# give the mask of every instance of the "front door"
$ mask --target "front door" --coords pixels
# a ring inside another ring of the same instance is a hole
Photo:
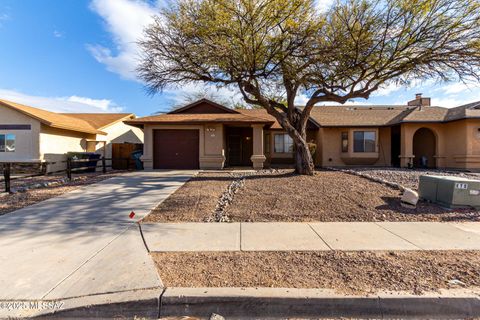
[[[401,129],[399,125],[391,127],[391,165],[394,167],[400,167],[401,142]]]
[[[253,153],[253,132],[252,128],[244,127],[233,127],[231,128],[227,128],[227,161],[229,166],[252,166],[251,157]]]

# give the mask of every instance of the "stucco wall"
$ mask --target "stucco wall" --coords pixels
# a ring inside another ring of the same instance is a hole
[[[450,123],[406,123],[401,125],[401,135],[402,139],[401,150],[401,165],[405,167],[412,162],[412,158],[416,156],[413,152],[413,141],[415,133],[418,129],[425,128],[431,130],[435,136],[436,144],[436,153],[435,151],[436,165],[439,168],[455,168],[459,166],[454,160],[454,154],[464,154],[466,149],[466,127],[458,122],[452,122]]]
[[[142,158],[145,169],[153,169],[153,131],[160,129],[190,129],[199,130],[199,164],[201,169],[222,169],[225,165],[226,156],[225,155],[225,128],[224,124],[212,123],[211,124],[189,125],[145,125],[144,130],[144,154]],[[265,160],[263,153],[263,125],[253,125],[253,148],[252,165],[258,168],[262,166]]]
[[[446,123],[410,123],[402,124],[402,166],[407,166],[411,158],[415,156],[413,153],[413,138],[416,131],[421,128],[425,128],[429,129],[434,133],[436,140],[436,163],[438,168],[450,168],[474,170],[480,169],[480,120],[469,119],[471,120],[463,120]]]
[[[318,164],[322,166],[347,166],[351,165],[358,166],[364,165],[387,166],[391,166],[391,155],[390,128],[386,127],[382,128],[373,127],[365,128],[331,127],[325,128],[320,128],[318,143],[321,150],[317,160]],[[377,139],[376,148],[376,152],[359,152],[355,153],[353,150],[353,131],[375,131]],[[342,152],[342,132],[347,132],[348,136],[348,152]]]
[[[453,155],[454,162],[458,164],[463,168],[476,171],[480,170],[480,120],[471,119],[471,120],[458,121],[458,123],[451,123],[452,128],[451,131],[455,130],[456,127],[461,126],[464,128],[465,134],[465,151],[463,154],[459,153]]]
[[[40,135],[40,158],[48,162],[55,162],[66,161],[66,152],[82,152],[86,151],[86,139],[92,139],[96,136],[72,131],[54,128],[42,125]],[[50,171],[64,170],[67,164],[63,163],[56,163],[58,164],[48,166],[46,170]]]
[[[96,140],[106,142],[105,149],[104,148],[103,143],[97,143],[95,152],[104,155],[105,150],[105,158],[111,158],[112,154],[112,143],[129,143],[142,144],[144,141],[144,135],[142,129],[127,125],[122,122],[118,122],[112,125],[101,129],[101,131],[106,132],[108,135],[96,135]]]
[[[314,161],[317,166],[347,166],[351,165],[366,166],[370,165],[377,166],[391,166],[391,127],[328,128],[324,127],[312,134],[316,136],[317,150]],[[436,151],[435,156],[437,168],[451,168],[473,170],[480,170],[480,120],[462,120],[448,123],[405,123],[401,125],[401,148],[400,152],[401,164],[404,168],[413,156],[413,136],[418,129],[425,128],[431,129],[436,138]],[[153,164],[152,153],[153,148],[152,129],[198,129],[200,133],[200,142],[199,149],[201,168],[222,168],[225,160],[225,148],[224,129],[223,125],[177,126],[146,126],[145,133],[144,157],[146,161],[146,168],[151,168]],[[377,135],[376,151],[371,153],[353,153],[353,131],[375,131]],[[283,132],[280,130],[272,130],[268,132],[270,141],[269,146],[271,159],[292,159],[292,154],[274,154],[274,134]],[[348,152],[342,152],[341,145],[341,132],[347,132],[349,137]]]
[[[0,134],[14,134],[16,139],[15,152],[0,152],[0,161],[38,161],[40,157],[39,135],[40,131],[40,122],[19,112],[3,106],[0,106],[0,125],[31,125],[31,130],[0,130]]]

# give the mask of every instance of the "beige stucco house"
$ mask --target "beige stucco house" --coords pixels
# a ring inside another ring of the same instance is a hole
[[[57,162],[57,164],[48,166],[47,171],[61,170],[66,164],[58,162],[66,160],[66,152],[94,152],[99,153],[107,158],[111,158],[115,144],[143,144],[143,133],[140,129],[127,125],[122,121],[135,118],[134,114],[118,113],[78,114],[74,113],[64,114],[56,113],[0,99],[0,162]]]
[[[430,106],[430,99],[417,95],[416,99],[403,106],[320,106],[313,109],[308,126],[307,140],[317,145],[314,157],[316,166],[384,166],[453,168],[471,170],[480,170],[480,102],[452,108]],[[225,167],[242,166],[261,168],[272,165],[293,163],[293,146],[291,138],[284,132],[278,122],[263,109],[232,110],[208,100],[204,99],[165,114],[127,120],[127,124],[143,129],[145,137],[143,162],[146,169],[181,168],[220,169]]]

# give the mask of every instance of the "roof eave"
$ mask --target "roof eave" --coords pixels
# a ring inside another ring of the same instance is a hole
[[[74,127],[66,126],[55,124],[51,124],[47,126],[49,126],[55,128],[72,131],[77,132],[90,134],[94,134],[107,135],[107,133],[102,131],[93,129],[91,130],[86,130]]]
[[[124,123],[131,126],[143,129],[144,128],[144,124],[142,123],[140,123],[136,121],[130,121],[126,120],[128,121],[123,121],[123,123]]]
[[[252,120],[254,121],[237,121],[233,120],[229,121],[223,120],[217,121],[213,120],[209,120],[195,121],[188,120],[186,121],[125,121],[123,122],[131,126],[148,125],[176,125],[180,124],[189,125],[196,125],[203,124],[216,123],[223,124],[221,123],[230,124],[234,123],[237,124],[260,124],[271,125],[275,123],[274,121]]]

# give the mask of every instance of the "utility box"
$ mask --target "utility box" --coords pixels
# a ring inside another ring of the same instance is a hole
[[[419,181],[419,195],[420,199],[432,202],[450,208],[471,208],[480,209],[480,180],[476,180],[453,176],[445,176],[421,175]]]

